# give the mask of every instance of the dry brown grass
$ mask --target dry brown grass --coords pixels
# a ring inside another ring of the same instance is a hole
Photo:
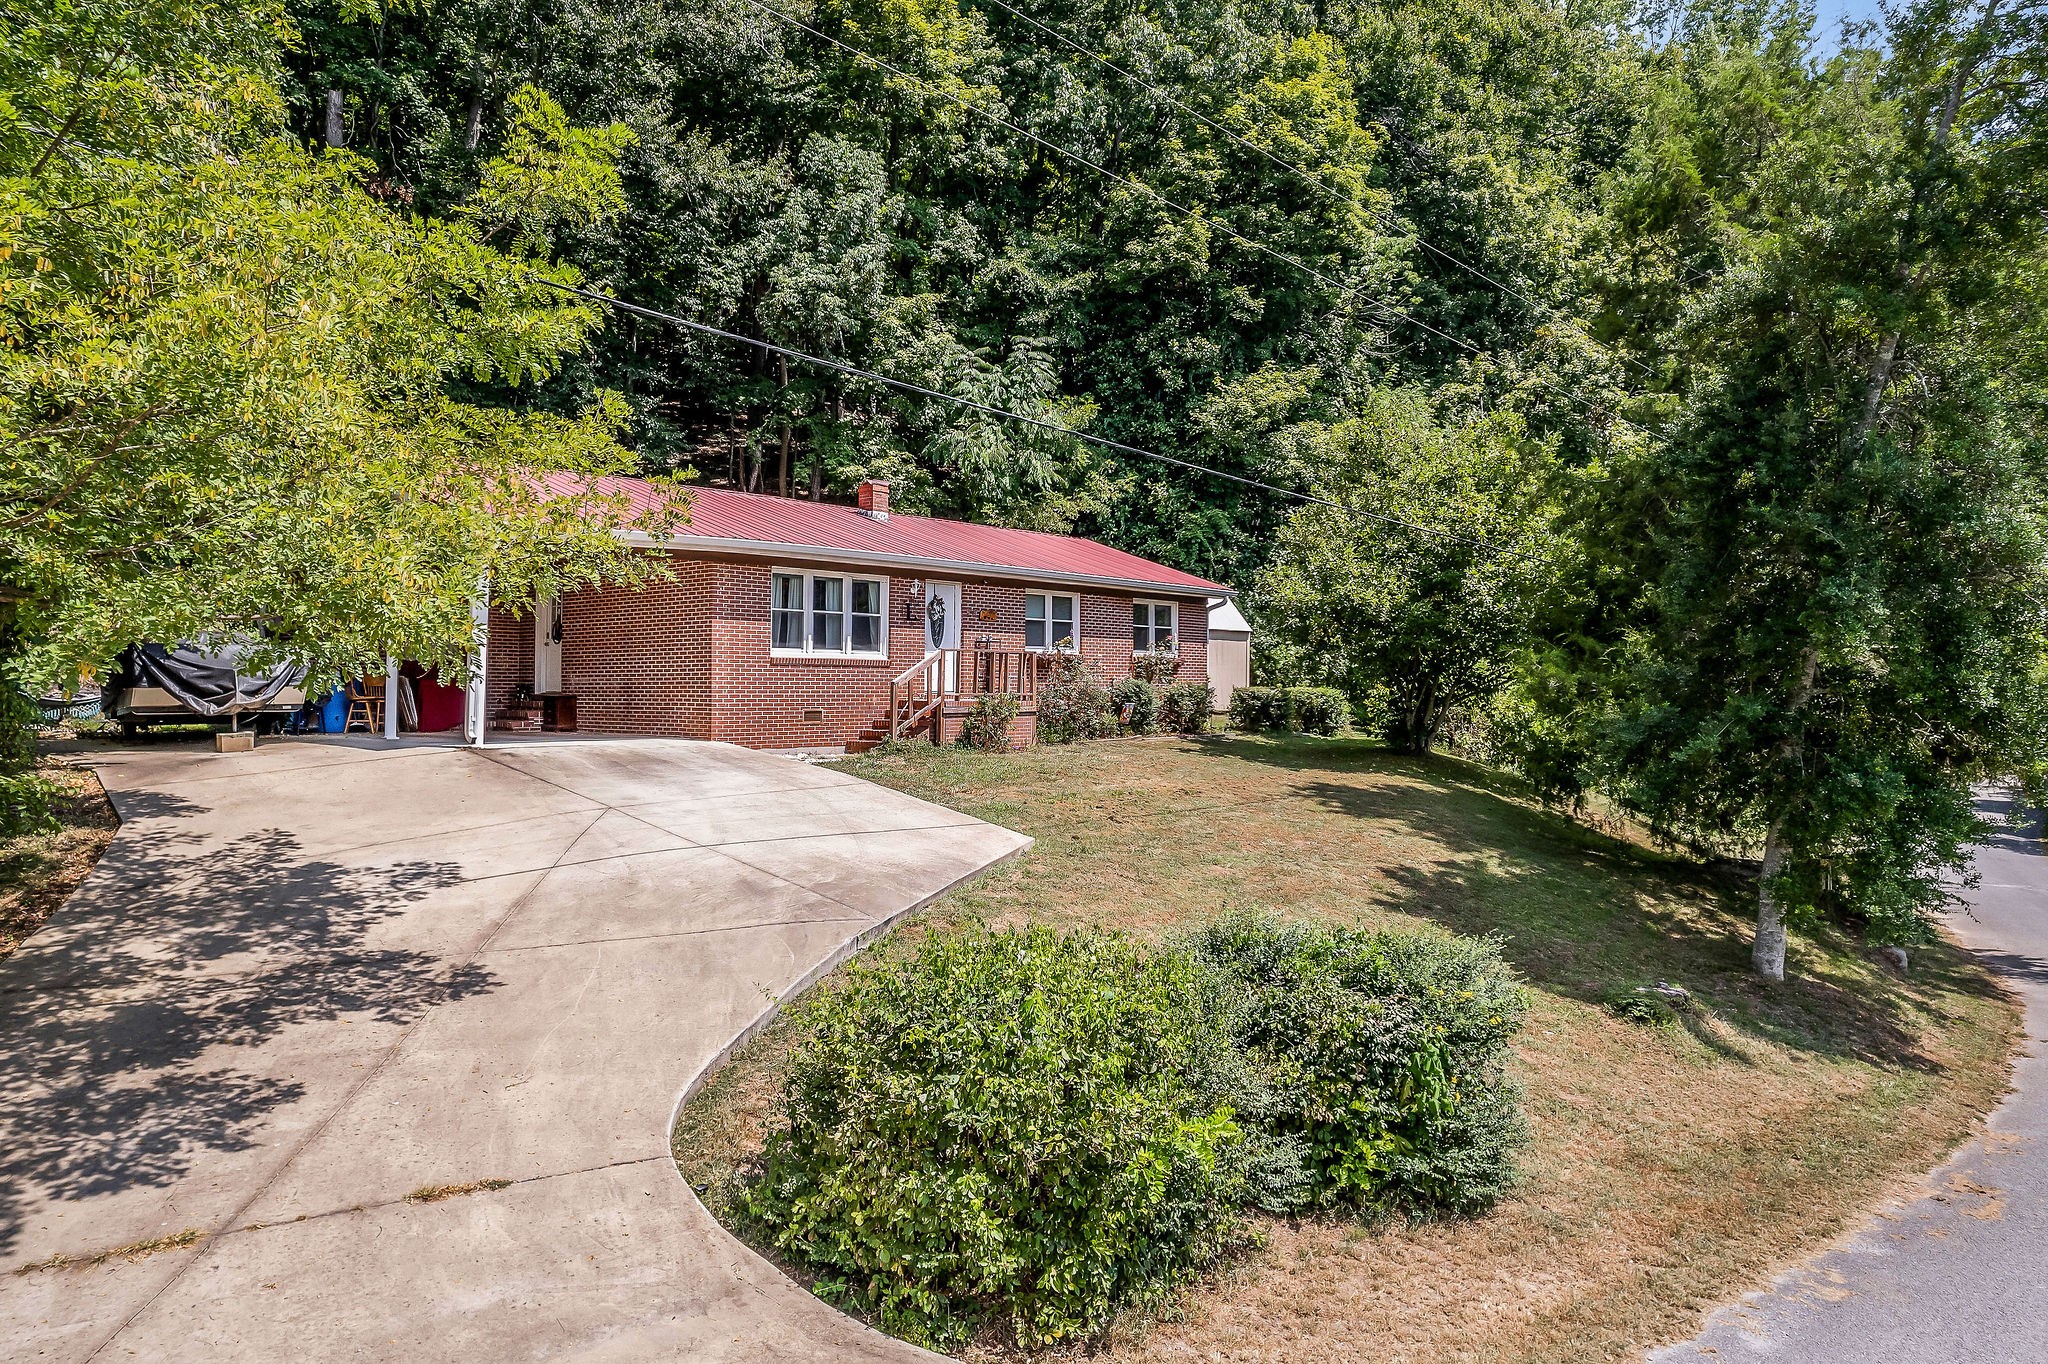
[[[35,770],[57,783],[63,793],[57,807],[59,829],[0,841],[0,960],[8,956],[49,918],[90,871],[118,828],[118,820],[96,776],[89,771],[46,757]]]
[[[483,1192],[493,1192],[511,1187],[512,1180],[500,1178],[488,1178],[460,1183],[423,1186],[407,1194],[404,1201],[418,1204],[433,1203],[456,1197]]]
[[[1122,1322],[1097,1349],[1116,1360],[1325,1361],[1541,1361],[1621,1359],[1690,1332],[1706,1309],[1766,1280],[1771,1270],[1816,1248],[1953,1148],[2004,1091],[2017,1014],[1981,968],[1947,946],[1917,952],[1911,980],[1897,979],[1839,934],[1798,941],[1787,987],[1767,989],[1747,971],[1749,903],[1742,887],[1652,850],[1583,829],[1533,806],[1507,781],[1452,759],[1401,759],[1352,741],[1150,740],[992,757],[931,750],[861,759],[851,771],[1035,835],[1035,850],[953,896],[926,922],[1109,924],[1152,935],[1243,905],[1383,927],[1433,922],[1464,932],[1497,933],[1537,999],[1517,1056],[1535,1135],[1518,1195],[1478,1221],[1366,1227],[1343,1219],[1270,1224],[1266,1247],[1184,1297],[1178,1319]],[[685,1171],[718,1210],[774,1113],[776,1059],[788,1038],[773,1029],[740,1055],[688,1109],[676,1135]],[[1609,989],[1660,980],[1686,985],[1701,1006],[1669,1029],[1623,1023],[1597,1004]]]
[[[204,1238],[205,1233],[197,1229],[187,1229],[176,1233],[149,1239],[79,1257],[57,1254],[44,1260],[18,1267],[12,1272],[17,1276],[63,1269],[97,1267],[118,1258],[133,1263],[165,1251],[181,1249],[196,1245]]]

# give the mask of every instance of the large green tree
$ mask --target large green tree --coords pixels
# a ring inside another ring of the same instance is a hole
[[[1454,714],[1479,708],[1508,682],[1515,657],[1526,645],[1533,605],[1550,576],[1549,449],[1529,440],[1521,418],[1499,414],[1442,424],[1420,392],[1387,390],[1368,395],[1355,418],[1292,430],[1286,440],[1322,502],[1302,506],[1282,526],[1274,556],[1261,573],[1250,602],[1265,636],[1262,646],[1269,671],[1292,680],[1339,686],[1351,695],[1356,714],[1380,717],[1390,744],[1405,752],[1429,752]]]
[[[499,155],[480,166],[476,192],[441,219],[420,216],[358,155],[310,148],[285,131],[276,58],[292,32],[277,7],[170,0],[0,11],[0,576],[19,617],[18,681],[72,674],[138,639],[178,640],[217,630],[264,637],[268,651],[333,675],[386,654],[458,663],[470,643],[470,602],[484,580],[507,601],[649,571],[614,535],[627,512],[607,498],[553,498],[541,474],[599,475],[631,465],[617,442],[621,405],[597,395],[581,413],[529,412],[517,400],[587,342],[597,316],[544,284],[580,278],[544,257],[550,232],[597,223],[623,205],[613,161],[631,137],[625,129],[577,129],[537,90],[515,97]]]
[[[1971,784],[2036,766],[2044,615],[2048,448],[2038,283],[2048,268],[2048,12],[2005,0],[1924,0],[1897,17],[1882,47],[1853,44],[1822,65],[1809,60],[1803,19],[1702,14],[1660,58],[1645,119],[1625,163],[1607,180],[1606,294],[1645,361],[1670,366],[1666,434],[1586,471],[1573,504],[1588,554],[1533,663],[1528,685],[1562,765],[1543,773],[1555,787],[1600,783],[1671,833],[1761,850],[1755,969],[1783,978],[1787,925],[1832,909],[1864,923],[1875,942],[1919,940],[1978,834]]]

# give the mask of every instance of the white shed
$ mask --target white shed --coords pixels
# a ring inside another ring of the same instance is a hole
[[[1215,695],[1214,705],[1218,712],[1227,711],[1232,693],[1236,688],[1250,685],[1250,658],[1252,627],[1232,598],[1215,598],[1210,601],[1208,615],[1207,675]]]

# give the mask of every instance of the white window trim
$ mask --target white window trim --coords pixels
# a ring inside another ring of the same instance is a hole
[[[1047,598],[1047,614],[1046,618],[1048,641],[1045,646],[1032,646],[1027,643],[1024,647],[1028,652],[1037,653],[1078,652],[1080,647],[1081,625],[1081,597],[1079,593],[1047,588],[1027,588],[1025,596],[1038,595]],[[1065,598],[1073,603],[1072,649],[1064,651],[1059,650],[1056,642],[1051,637],[1051,602],[1052,598]],[[1026,619],[1028,631],[1028,600],[1026,606]]]
[[[843,572],[822,572],[798,567],[772,566],[770,572],[770,605],[768,619],[771,643],[770,658],[886,660],[889,656],[891,580],[887,573]],[[820,579],[838,579],[842,584],[841,593],[844,647],[840,649],[815,649],[810,647],[813,614],[814,582]],[[806,647],[798,649],[773,646],[774,599],[773,586],[775,576],[790,576],[802,579],[801,614]],[[855,579],[880,582],[879,647],[871,651],[852,649],[852,583]]]
[[[1169,628],[1167,637],[1172,640],[1177,650],[1179,645],[1178,614],[1178,603],[1170,600],[1133,597],[1131,601],[1132,606],[1143,605],[1154,607],[1165,606],[1168,610]],[[1152,648],[1144,650],[1133,649],[1134,655],[1158,653],[1156,625],[1154,631],[1155,642]]]

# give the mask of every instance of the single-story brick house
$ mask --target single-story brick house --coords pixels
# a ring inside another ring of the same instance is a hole
[[[545,727],[720,740],[757,748],[805,750],[861,749],[895,733],[951,739],[976,694],[993,691],[1019,694],[1022,709],[1012,739],[1029,743],[1035,735],[1035,690],[1056,648],[1076,649],[1107,682],[1130,675],[1136,654],[1175,647],[1183,681],[1205,678],[1209,602],[1231,588],[1083,538],[890,513],[886,483],[867,482],[853,507],[718,489],[693,490],[689,519],[664,546],[675,576],[642,589],[606,588],[570,594],[525,617],[494,605],[489,616],[485,705],[497,728]],[[661,496],[650,484],[606,479],[606,489],[650,505]]]

